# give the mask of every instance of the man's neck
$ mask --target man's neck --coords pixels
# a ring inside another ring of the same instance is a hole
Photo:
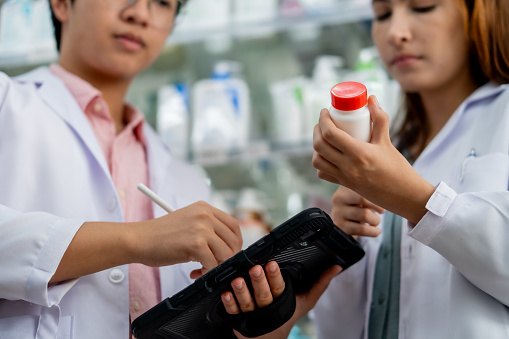
[[[118,134],[126,127],[125,116],[125,99],[127,91],[132,79],[120,79],[112,77],[106,74],[103,74],[88,68],[86,69],[67,64],[59,60],[58,64],[68,71],[79,77],[101,92],[102,96],[108,107],[109,114],[114,122],[116,129],[116,133]]]

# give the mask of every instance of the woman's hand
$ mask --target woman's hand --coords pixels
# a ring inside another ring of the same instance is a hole
[[[385,213],[384,209],[372,203],[355,192],[344,186],[339,186],[332,199],[333,205],[331,217],[335,224],[339,227],[346,233],[355,237],[359,236],[376,237],[382,232],[378,227],[381,218],[376,213]]]
[[[249,273],[254,292],[252,296],[243,278],[235,278],[231,283],[235,296],[229,291],[222,293],[222,300],[227,312],[231,314],[237,314],[241,312],[248,312],[253,311],[257,308],[265,307],[271,304],[275,298],[279,297],[285,289],[285,283],[278,266],[276,262],[269,262],[265,267],[265,272],[259,264],[250,269]],[[300,318],[312,309],[329,284],[333,277],[338,274],[342,269],[338,266],[333,266],[324,272],[321,276],[308,292],[296,296],[296,309],[294,314],[289,321],[276,330],[258,338],[273,339],[287,338],[292,328]],[[240,333],[234,332],[238,338],[245,338]]]
[[[382,110],[374,96],[370,96],[368,104],[373,124],[372,140],[368,143],[357,140],[335,126],[326,109],[322,110],[319,121],[314,131],[313,144],[315,151],[312,162],[315,167],[319,178],[348,187],[373,203],[404,217],[416,225],[426,212],[425,206],[434,191],[435,187],[422,178],[392,144],[389,135],[389,119],[387,114]]]

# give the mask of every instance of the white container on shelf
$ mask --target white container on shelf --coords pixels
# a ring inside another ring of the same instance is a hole
[[[157,110],[157,129],[163,141],[168,147],[173,155],[181,159],[187,159],[189,151],[189,138],[188,134],[189,124],[189,112],[187,102],[187,87],[184,85],[166,85],[159,89],[157,97],[158,101]]]
[[[192,109],[193,125],[191,138],[193,150],[198,153],[205,151],[221,150],[228,152],[246,149],[249,139],[249,126],[251,118],[251,110],[248,86],[244,80],[235,76],[240,66],[237,62],[223,61],[216,64],[212,78],[200,80],[194,84],[192,91]]]
[[[222,29],[230,25],[231,17],[231,0],[191,0],[183,8],[182,12],[179,16],[175,29],[180,34],[184,35],[198,31],[202,31]]]
[[[331,90],[332,106],[329,111],[331,117],[337,127],[346,132],[353,137],[365,142],[369,142],[371,137],[371,125],[370,112],[367,106],[367,89],[363,84],[355,82],[344,82],[334,86]]]
[[[278,14],[278,0],[258,0],[254,1],[238,0],[233,0],[233,22],[236,24],[243,24],[256,22],[271,21],[276,19]]]
[[[271,120],[271,138],[275,144],[282,146],[292,146],[300,144],[303,139],[303,91],[307,80],[302,76],[279,81],[271,84],[269,88],[272,100],[273,112],[273,117]]]
[[[317,57],[311,79],[306,84],[303,95],[304,101],[304,106],[303,137],[306,142],[311,142],[313,138],[313,131],[315,126],[318,122],[319,116],[321,109],[329,106],[330,102],[330,91],[333,86],[342,80],[342,70],[344,62],[342,57],[331,55],[322,55]]]
[[[31,0],[6,0],[1,8],[0,17],[0,57],[19,56],[25,56],[30,52],[33,21],[33,5]]]

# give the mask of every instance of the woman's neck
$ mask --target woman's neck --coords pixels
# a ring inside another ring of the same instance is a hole
[[[423,91],[419,93],[424,107],[424,109],[429,126],[429,135],[425,141],[425,145],[428,145],[431,140],[437,135],[464,100],[476,90],[480,86],[475,83],[473,79],[469,74],[465,74],[454,81],[454,82],[433,90]]]

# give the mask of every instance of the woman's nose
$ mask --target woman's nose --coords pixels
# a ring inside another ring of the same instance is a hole
[[[396,46],[409,42],[412,38],[411,27],[411,17],[407,14],[405,9],[400,9],[398,10],[394,10],[391,16],[390,23],[390,27],[388,33],[388,42]]]

